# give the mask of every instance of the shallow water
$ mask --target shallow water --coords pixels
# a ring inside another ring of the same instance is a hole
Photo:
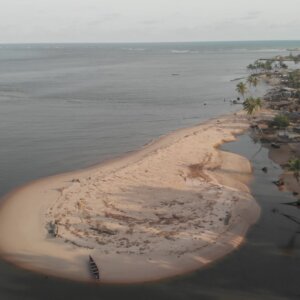
[[[150,140],[175,129],[195,124],[214,116],[238,109],[223,100],[235,97],[234,87],[236,83],[228,80],[247,75],[244,66],[261,56],[272,56],[276,54],[284,54],[287,47],[299,47],[300,43],[261,43],[233,43],[134,45],[38,45],[2,46],[0,50],[0,141],[0,195],[4,194],[13,187],[33,179],[90,165],[140,147]],[[205,270],[164,282],[142,285],[118,286],[95,286],[61,280],[25,271],[0,261],[0,299],[154,299],[300,299],[299,278],[300,257],[299,248],[299,226],[279,213],[299,215],[299,210],[279,203],[293,201],[291,194],[279,192],[271,182],[280,172],[280,168],[267,159],[267,150],[263,149],[253,159],[255,179],[252,184],[253,193],[262,208],[261,219],[250,231],[243,247]],[[260,148],[245,135],[236,142],[227,144],[223,148],[251,158]],[[267,175],[260,170],[265,164],[270,168]],[[180,76],[171,76],[178,72]]]

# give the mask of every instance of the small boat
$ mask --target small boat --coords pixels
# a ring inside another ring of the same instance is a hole
[[[98,280],[100,279],[100,275],[99,270],[95,262],[91,256],[89,254],[89,263],[91,272],[94,278]]]

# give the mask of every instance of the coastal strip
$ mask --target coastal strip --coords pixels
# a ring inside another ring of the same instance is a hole
[[[241,133],[249,127],[247,116],[242,112],[214,119],[194,127],[179,130],[169,134],[133,153],[88,169],[67,173],[38,180],[16,190],[5,197],[0,210],[0,251],[3,258],[23,268],[68,279],[87,281],[92,280],[88,262],[90,254],[100,268],[101,283],[134,283],[158,280],[187,273],[201,268],[219,259],[240,246],[249,227],[257,221],[260,210],[247,185],[251,179],[252,172],[250,163],[247,159],[236,154],[221,151],[218,147],[226,142],[234,141],[236,135]]]

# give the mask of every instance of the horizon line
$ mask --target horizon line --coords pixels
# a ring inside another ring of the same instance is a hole
[[[6,45],[39,44],[163,44],[186,43],[223,43],[242,42],[240,43],[247,42],[300,42],[300,39],[259,39],[257,40],[206,40],[200,41],[202,40],[180,41],[99,41],[91,42],[77,41],[55,42],[48,41],[40,42],[0,42],[0,45]]]

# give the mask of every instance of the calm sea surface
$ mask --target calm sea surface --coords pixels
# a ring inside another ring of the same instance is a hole
[[[15,187],[37,178],[88,166],[133,150],[156,138],[173,130],[189,126],[219,115],[240,109],[240,107],[230,105],[229,100],[236,98],[235,87],[238,81],[230,81],[248,75],[245,66],[258,58],[289,54],[289,49],[300,47],[300,42],[277,42],[191,43],[141,44],[86,44],[0,45],[0,196]],[[191,275],[160,283],[134,286],[108,286],[98,287],[49,278],[12,267],[4,262],[0,262],[0,299],[206,299],[300,299],[299,279],[300,268],[296,229],[285,220],[271,214],[273,196],[290,200],[290,194],[280,194],[270,186],[270,182],[261,178],[258,170],[253,185],[253,193],[264,208],[262,219],[249,233],[249,242],[240,250],[206,270]],[[258,147],[245,137],[231,147],[248,156]],[[283,255],[280,247],[289,242],[292,234],[293,254]],[[261,163],[267,162],[267,155],[262,151],[256,159],[257,170]],[[266,89],[264,85],[251,92],[259,95]],[[267,196],[260,192],[266,189],[271,191]],[[274,232],[278,226],[278,237]]]

